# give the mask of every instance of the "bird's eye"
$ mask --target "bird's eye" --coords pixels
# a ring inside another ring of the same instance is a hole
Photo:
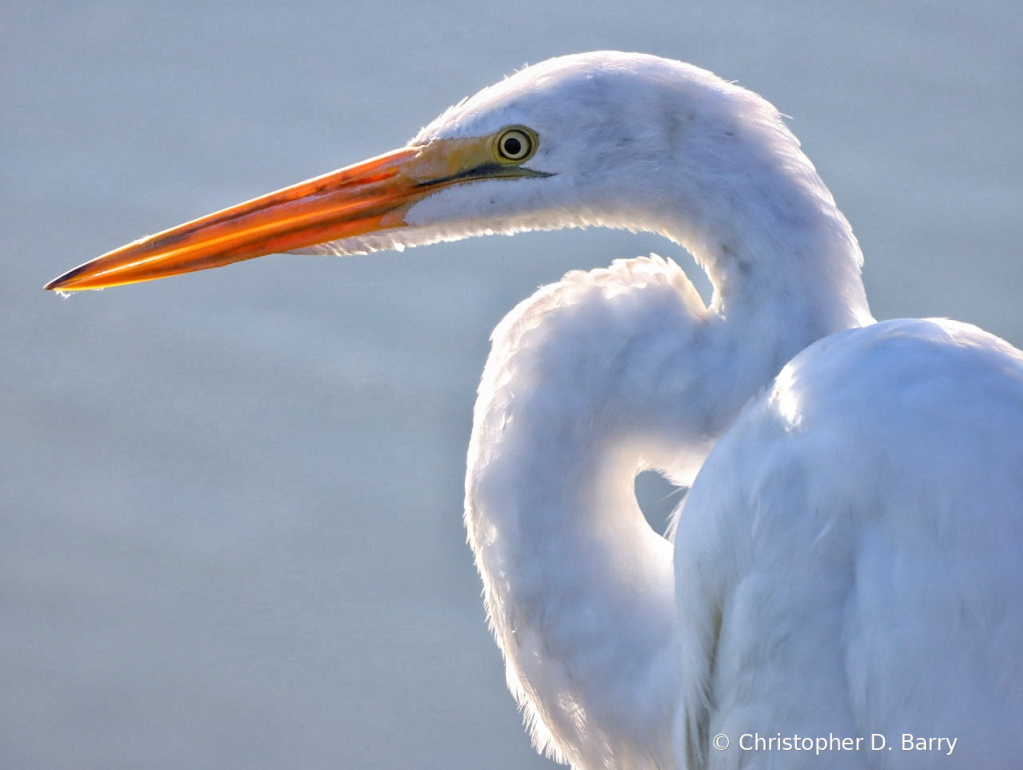
[[[495,144],[497,159],[503,163],[521,163],[530,158],[535,152],[538,142],[535,132],[525,127],[518,126],[505,129],[497,135]]]

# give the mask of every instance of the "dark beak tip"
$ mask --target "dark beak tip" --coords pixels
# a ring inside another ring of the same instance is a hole
[[[53,291],[57,291],[64,290],[66,286],[74,280],[76,276],[83,272],[87,265],[83,264],[66,272],[44,285],[44,290]]]

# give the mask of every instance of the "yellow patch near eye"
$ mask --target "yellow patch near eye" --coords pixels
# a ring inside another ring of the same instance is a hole
[[[526,168],[523,164],[535,154],[538,144],[537,133],[523,126],[509,126],[493,134],[479,137],[440,138],[415,148],[415,155],[403,166],[403,173],[421,185],[431,186],[452,184],[480,179],[543,177],[549,174]]]

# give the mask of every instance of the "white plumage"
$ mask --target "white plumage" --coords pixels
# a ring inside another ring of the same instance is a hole
[[[605,270],[570,274],[526,300],[498,325],[481,383],[469,450],[465,518],[493,630],[506,659],[508,680],[539,748],[579,769],[786,767],[1018,767],[1023,690],[1023,353],[977,329],[947,320],[873,322],[862,287],[860,248],[831,195],[774,108],[756,95],[692,66],[648,56],[607,52],[558,58],[521,71],[445,112],[404,149],[124,247],[56,280],[50,288],[91,288],[217,265],[278,250],[349,254],[498,232],[594,225],[654,231],[690,249],[715,286],[706,306],[680,267],[657,257],[618,261]],[[650,468],[691,489],[678,515],[673,546],[647,526],[634,497],[634,476]],[[856,750],[757,749],[750,736],[855,739]],[[902,750],[902,734],[944,739],[937,751]],[[880,734],[892,750],[873,751]]]
[[[873,767],[1015,767],[1019,765],[1018,729],[1023,711],[1023,598],[1016,587],[1023,584],[1023,354],[976,327],[945,320],[897,320],[832,335],[799,354],[748,408],[711,453],[685,503],[676,539],[676,581],[684,689],[681,753],[696,767],[784,766]],[[737,736],[758,731],[761,735],[864,736],[883,735],[891,749],[757,757],[756,761],[707,748],[709,735]],[[957,741],[954,750],[904,751],[904,735]]]

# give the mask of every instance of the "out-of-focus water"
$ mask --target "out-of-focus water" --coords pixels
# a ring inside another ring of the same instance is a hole
[[[602,266],[616,256],[679,251],[655,238],[597,231],[486,239],[348,260],[276,257],[164,282],[61,299],[40,290],[45,280],[86,259],[144,234],[399,145],[444,107],[522,65],[556,54],[602,48],[639,50],[692,61],[762,92],[786,114],[859,234],[867,257],[866,278],[876,316],[947,315],[974,322],[1022,344],[1023,208],[1023,11],[1017,0],[837,3],[808,2],[572,2],[158,3],[9,1],[0,12],[0,255],[0,447],[0,767],[15,769],[491,768],[549,767],[532,752],[504,684],[500,657],[485,628],[478,583],[461,527],[462,475],[474,390],[492,326],[516,302],[569,269]]]

